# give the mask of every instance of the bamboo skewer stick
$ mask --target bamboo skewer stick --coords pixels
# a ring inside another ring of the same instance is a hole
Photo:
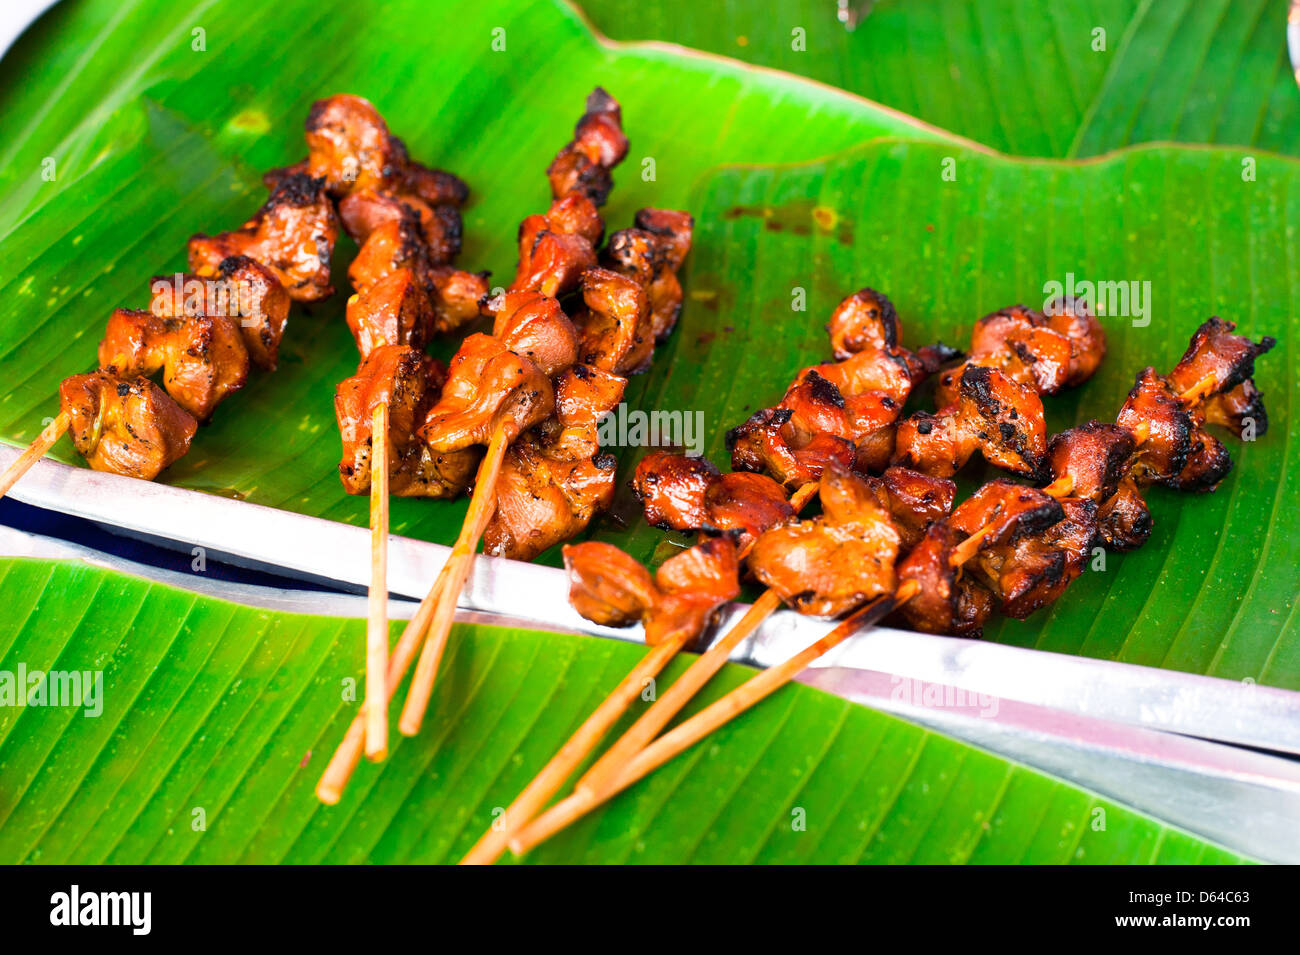
[[[391,702],[401,681],[405,676],[420,649],[423,636],[430,626],[441,585],[455,570],[453,559],[449,558],[441,570],[435,583],[405,627],[390,656],[386,676],[387,700]],[[360,761],[363,751],[365,731],[365,705],[354,719],[317,785],[316,794],[321,801],[331,805],[338,802],[344,788]],[[479,522],[477,533],[481,535],[492,515],[488,512],[476,515]]]
[[[388,477],[388,403],[380,402],[374,410],[372,421],[370,508],[371,552],[371,570],[366,647],[365,732],[365,756],[372,761],[382,761],[387,756],[387,702],[386,673],[388,660],[387,575],[389,482]],[[368,705],[371,701],[377,701],[376,705]]]
[[[470,506],[448,563],[426,600],[432,598],[434,608],[428,632],[399,722],[399,731],[408,737],[418,733],[431,696],[441,658],[454,617],[456,605],[469,573],[479,541],[493,514],[496,506],[495,487],[509,442],[503,421],[494,431],[484,458],[478,470]]]
[[[737,624],[699,657],[609,749],[576,783],[575,791],[598,791],[608,784],[633,757],[653,740],[668,722],[703,688],[728,660],[733,650],[781,606],[782,600],[773,590],[766,590],[755,602]]]
[[[878,598],[857,611],[824,636],[782,663],[758,674],[643,749],[625,765],[612,781],[600,789],[576,792],[541,815],[510,841],[509,848],[516,854],[522,854],[668,761],[788,683],[814,660],[861,630],[874,624],[911,598],[920,588],[913,578],[903,582],[894,594]]]
[[[521,830],[560,788],[571,773],[595,747],[639,693],[646,678],[656,675],[687,641],[683,639],[654,647],[589,717],[462,860],[462,864],[489,864],[502,853],[515,832]],[[649,742],[662,727],[725,662],[734,646],[755,630],[782,602],[772,591],[765,592],[733,628],[691,666],[584,777],[584,781],[611,757],[620,764]],[[814,481],[799,488],[791,497],[791,505],[797,514],[816,493],[819,485]],[[660,721],[657,714],[664,713],[664,707],[671,707]]]
[[[643,688],[646,680],[655,677],[690,639],[690,634],[683,634],[652,647],[649,651],[581,725],[555,755],[494,823],[462,860],[460,864],[490,864],[505,850],[510,839],[528,823],[559,790],[570,775],[617,721]]]
[[[14,485],[62,436],[70,426],[70,418],[66,412],[60,412],[42,431],[38,436],[0,477],[0,497],[5,496]]]

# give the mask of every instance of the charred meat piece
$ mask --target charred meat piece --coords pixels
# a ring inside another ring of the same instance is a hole
[[[487,273],[469,273],[444,265],[432,265],[414,219],[404,217],[384,222],[368,235],[349,269],[349,277],[358,295],[362,296],[394,273],[405,270],[411,272],[417,285],[423,290],[430,306],[430,332],[444,334],[458,329],[478,316],[480,300],[487,294]]]
[[[1193,415],[1195,426],[1193,434],[1193,447],[1182,470],[1173,478],[1162,483],[1181,491],[1202,493],[1213,491],[1232,469],[1233,463],[1225,446],[1202,427],[1203,421],[1198,412]]]
[[[410,269],[400,269],[389,274],[362,293],[355,294],[347,301],[346,320],[363,360],[377,348],[398,345],[422,350],[430,338],[433,324],[433,311],[428,296]]]
[[[396,271],[404,269],[412,271],[421,285],[426,287],[431,283],[430,274],[431,268],[416,221],[413,217],[401,217],[384,223],[376,227],[361,244],[357,255],[348,268],[349,279],[356,292],[363,294],[377,283]]]
[[[796,488],[820,479],[825,468],[833,461],[843,467],[853,467],[857,457],[857,450],[853,442],[836,434],[817,433],[802,446],[796,447],[785,437],[783,430],[795,413],[790,409],[761,409],[743,424],[729,431],[726,438],[731,453],[732,467],[738,471],[766,473],[789,488]]]
[[[749,564],[756,577],[800,613],[826,617],[839,616],[882,594],[891,593],[895,588],[894,563],[899,553],[900,537],[888,513],[869,484],[844,468],[833,466],[823,472],[820,488],[824,516],[771,528],[760,535],[749,554]]]
[[[949,526],[961,535],[970,536],[980,531],[983,541],[981,551],[990,547],[1013,543],[1023,537],[1041,533],[1064,518],[1064,513],[1059,502],[1039,489],[1024,486],[1005,479],[996,479],[984,485],[954,510],[948,522]]]
[[[531,560],[555,544],[568,540],[587,527],[596,514],[608,508],[614,496],[617,462],[613,455],[603,454],[574,461],[562,461],[548,456],[539,440],[531,432],[515,441],[507,451],[496,486],[496,509],[484,535],[485,553],[520,560]]]
[[[795,514],[781,485],[765,475],[741,472],[722,474],[704,458],[657,450],[639,462],[632,484],[638,499],[644,506],[647,522],[662,528],[728,534],[734,537],[741,554],[746,554],[756,537],[770,528],[794,518]]]
[[[974,437],[982,454],[991,463],[1017,474],[1034,476],[1040,473],[1046,449],[1046,432],[1044,411],[1040,398],[1033,390],[1021,386],[991,369],[971,367],[963,374],[958,416],[968,434]]]
[[[515,277],[510,287],[512,291],[537,291],[550,296],[562,295],[575,288],[583,272],[597,266],[596,246],[603,232],[604,225],[594,204],[583,195],[575,195],[556,201],[546,215],[530,215],[521,222],[518,237],[519,258]]]
[[[150,312],[162,319],[209,315],[230,317],[238,327],[250,360],[263,370],[274,370],[278,359],[278,349],[287,323],[290,301],[288,294],[272,272],[247,256],[235,256],[221,261],[218,277],[206,279],[188,273],[155,277],[151,283]]]
[[[451,173],[427,168],[411,160],[403,142],[391,133],[387,124],[371,103],[361,97],[340,94],[315,102],[305,123],[309,152],[305,168],[312,176],[324,178],[332,196],[342,198],[361,190],[380,190],[433,206],[462,206],[467,200],[469,191],[465,183]]]
[[[622,400],[627,381],[620,376],[581,364],[574,364],[555,379],[555,414],[537,427],[544,437],[548,455],[559,460],[575,460],[594,457],[600,452],[599,431],[601,419],[616,408]]]
[[[246,256],[235,256],[222,261],[219,266],[219,281],[226,283],[238,295],[239,307],[237,322],[251,361],[262,370],[272,371],[276,368],[279,348],[287,322],[291,298],[274,273],[253,259]],[[150,309],[159,314],[156,297]]]
[[[358,190],[390,188],[399,183],[407,157],[404,147],[390,132],[387,124],[370,102],[358,96],[340,94],[314,102],[305,124],[309,155],[306,166],[310,175],[322,179],[333,196],[344,197]]]
[[[898,346],[901,333],[892,304],[881,294],[866,288],[841,302],[828,327],[841,361],[804,368],[777,407],[758,411],[746,422],[727,434],[734,469],[765,472],[791,487],[818,480],[826,464],[833,460],[867,473],[887,468],[894,451],[898,418],[911,391],[957,353],[940,344],[914,353]]]
[[[1098,514],[1099,535],[1107,548],[1121,552],[1136,549],[1146,542],[1153,528],[1153,518],[1132,476],[1126,476],[1119,482],[1116,492],[1101,504]]]
[[[709,523],[706,495],[709,488],[719,477],[718,469],[706,459],[665,451],[652,451],[638,464],[633,477],[633,489],[644,510],[646,521],[653,526],[686,531],[699,529]]]
[[[902,333],[895,307],[886,295],[869,288],[864,288],[843,300],[833,312],[827,327],[835,358],[841,361],[867,349],[891,352],[901,345]]]
[[[1240,439],[1253,439],[1264,435],[1268,428],[1268,418],[1262,395],[1257,389],[1252,379],[1247,379],[1227,392],[1210,396],[1202,403],[1201,408],[1207,422],[1225,427]]]
[[[605,256],[608,268],[632,277],[645,288],[650,312],[650,324],[655,341],[662,343],[672,332],[680,315],[683,298],[682,288],[677,275],[691,246],[694,223],[692,216],[684,212],[646,208],[636,213],[636,227],[619,231],[612,235]]]
[[[899,350],[892,353],[874,349],[861,351],[839,362],[821,364],[802,370],[796,379],[797,384],[813,374],[832,384],[844,396],[857,396],[876,393],[889,399],[896,414],[900,410],[915,386],[926,377],[924,370],[909,363],[905,354]]]
[[[1136,446],[1133,434],[1126,428],[1093,420],[1053,436],[1048,449],[1047,464],[1052,476],[1059,479],[1069,476],[1072,496],[1089,500],[1100,504],[1114,495],[1120,482],[1128,474],[1129,460]]]
[[[839,389],[813,369],[807,369],[791,387],[777,408],[760,410],[742,425],[728,432],[727,442],[732,454],[732,467],[737,470],[765,472],[792,488],[820,479],[823,470],[832,461],[853,468],[858,457],[857,436],[868,437],[880,428],[887,427],[896,415],[895,402],[887,396],[858,396],[847,400]]]
[[[739,594],[739,562],[734,544],[726,538],[707,539],[666,560],[656,572],[655,579],[660,597],[644,617],[647,644],[654,645],[673,640],[684,642],[694,639],[711,623],[718,609]]]
[[[653,355],[655,340],[648,321],[649,315],[645,292],[639,282],[613,271],[597,268],[585,271],[581,278],[583,301],[586,308],[574,317],[580,333],[580,354],[582,362],[615,374],[624,375],[645,371]]]
[[[463,236],[463,226],[459,210],[451,206],[430,206],[417,198],[411,197],[400,198],[390,193],[367,189],[350,194],[339,203],[338,210],[344,229],[359,245],[364,243],[375,230],[388,223],[408,218],[413,221],[424,242],[426,253],[431,264],[440,265],[452,262],[460,252]]]
[[[454,498],[467,492],[472,485],[483,455],[484,448],[474,446],[450,452],[437,452],[417,440],[397,476],[390,480],[390,494],[401,497]]]
[[[740,472],[731,472],[720,476],[705,490],[706,523],[700,528],[705,531],[728,534],[733,537],[741,554],[748,554],[758,536],[769,529],[794,519],[796,515],[781,486],[765,475]]]
[[[935,403],[942,407],[957,401],[964,371],[972,366],[996,368],[1009,378],[1041,395],[1053,394],[1086,381],[1094,373],[1105,353],[1105,338],[1101,326],[1082,303],[1066,299],[1049,303],[1047,316],[1019,304],[982,317],[973,330],[971,353],[965,364],[940,376],[936,389]]]
[[[422,414],[443,383],[444,371],[437,362],[414,347],[398,344],[386,344],[371,349],[361,363],[356,374],[340,383],[335,393],[335,407],[342,443],[342,458],[339,469],[344,488],[351,494],[366,494],[370,490],[372,470],[372,426],[375,409],[381,403],[388,404],[388,467],[391,490],[402,484],[401,473],[406,463],[421,452],[414,433],[422,420]]]
[[[1138,448],[1131,472],[1138,484],[1162,483],[1167,484],[1178,479],[1197,443],[1197,423],[1168,380],[1149,367],[1139,374],[1117,418],[1117,425],[1133,433],[1145,431],[1145,439]]]
[[[575,127],[574,139],[559,152],[547,171],[553,195],[557,199],[574,194],[583,194],[598,206],[604,203],[613,185],[610,170],[625,157],[629,145],[621,126],[621,112],[618,102],[604,90],[598,87],[587,98],[586,111]]]
[[[427,289],[433,309],[433,329],[436,334],[444,335],[458,330],[480,315],[480,302],[488,295],[488,272],[472,273],[446,266],[433,266],[428,273],[429,283]]]
[[[1274,338],[1266,336],[1258,344],[1243,336],[1233,334],[1236,324],[1214,316],[1205,321],[1196,331],[1184,355],[1169,376],[1174,391],[1180,394],[1186,393],[1205,380],[1210,379],[1208,394],[1217,396],[1227,393],[1253,378],[1255,358],[1273,348],[1276,343]]]
[[[894,462],[939,477],[950,477],[965,464],[977,449],[992,463],[1014,473],[1035,477],[1041,473],[1046,449],[1046,430],[1042,403],[1035,391],[1016,382],[998,370],[983,366],[968,365],[962,374],[960,401],[935,415],[920,412],[899,423]]]
[[[712,620],[718,609],[739,594],[738,565],[734,545],[727,539],[709,539],[670,558],[662,564],[653,578],[643,566],[612,545],[590,542],[564,547],[563,555],[570,582],[570,601],[582,616],[604,626],[628,627],[639,619],[644,622],[647,645],[657,645],[670,640],[685,643],[699,635]]]
[[[476,444],[487,444],[499,424],[504,424],[507,440],[513,440],[524,431],[548,417],[554,411],[554,390],[551,380],[535,363],[512,352],[494,336],[476,333],[466,339],[452,360],[441,398],[428,412],[419,434],[433,451],[444,452],[460,450]]]
[[[919,592],[890,617],[900,625],[923,632],[968,637],[980,637],[983,624],[993,611],[994,597],[976,578],[963,572],[965,568],[953,568],[951,561],[953,551],[965,537],[946,522],[936,522],[928,527],[921,540],[899,563],[897,573],[900,580],[915,579],[920,585]]]
[[[160,317],[151,311],[116,309],[108,321],[104,337],[99,346],[99,365],[108,373],[120,378],[147,377],[163,371],[163,386],[175,401],[198,420],[206,420],[221,400],[244,385],[248,377],[249,357],[238,327],[232,319],[220,313],[188,315],[183,311],[177,315],[175,297],[156,296],[161,311],[173,311],[173,317]]]
[[[533,291],[505,292],[484,303],[484,311],[494,317],[493,335],[507,348],[537,365],[548,376],[557,375],[577,361],[580,335],[555,298]]]
[[[197,426],[196,419],[145,377],[120,378],[104,370],[67,377],[59,387],[60,409],[70,420],[69,432],[75,447],[93,469],[149,480],[186,453]]]
[[[239,229],[213,236],[198,233],[189,240],[189,266],[202,278],[215,278],[221,275],[221,263],[233,256],[247,256],[271,270],[293,300],[307,302],[322,300],[334,292],[330,282],[330,261],[338,232],[338,222],[333,205],[326,194],[324,179],[298,172],[283,179],[260,210]]]
[[[988,589],[999,597],[1001,613],[1016,619],[1023,619],[1033,612],[1057,599],[1082,572],[1098,537],[1097,506],[1093,501],[1068,497],[1060,502],[1064,517],[1040,533],[1028,535],[1010,544],[994,546],[980,552],[966,567],[969,572],[978,576]]]
[[[896,466],[887,468],[880,477],[868,479],[883,494],[882,502],[894,519],[894,524],[900,535],[903,549],[908,551],[917,544],[931,523],[945,519],[951,512],[956,496],[956,485],[950,480],[935,477],[905,468]]]
[[[1107,344],[1104,330],[1100,322],[1083,301],[1069,297],[1059,297],[1048,303],[1046,310],[1046,323],[1049,328],[1070,340],[1072,350],[1065,383],[1067,387],[1076,387],[1090,379],[1105,356]]]

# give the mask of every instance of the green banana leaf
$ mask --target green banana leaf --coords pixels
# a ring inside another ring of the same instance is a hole
[[[815,79],[885,104],[1004,152],[1027,156],[1083,157],[1149,141],[1234,144],[1291,154],[1300,153],[1300,99],[1284,42],[1289,0],[881,0],[849,4],[871,14],[852,32],[836,20],[834,5],[818,0],[776,0],[759,4],[718,4],[708,17],[691,16],[693,4],[669,1],[651,4],[632,0],[580,0],[594,25],[613,39],[670,41]]]
[[[1111,417],[1137,368],[1173,364],[1196,322],[1216,311],[1283,343],[1259,363],[1274,428],[1258,442],[1233,448],[1239,467],[1215,496],[1189,498],[1153,491],[1157,533],[1144,549],[1085,576],[1055,607],[1024,624],[998,621],[989,630],[995,640],[1300,687],[1294,574],[1300,536],[1296,533],[1293,399],[1294,162],[1204,149],[1145,148],[1097,162],[1062,164],[1006,160],[941,136],[889,111],[797,79],[663,48],[612,47],[593,36],[570,8],[550,3],[521,4],[509,15],[474,4],[445,5],[442,21],[414,1],[377,20],[347,4],[285,3],[257,9],[142,3],[128,7],[92,1],[59,5],[0,65],[0,117],[17,132],[4,143],[0,248],[0,435],[16,444],[31,439],[54,409],[53,390],[63,376],[92,366],[95,344],[111,307],[142,304],[148,275],[181,265],[188,233],[236,225],[258,200],[257,171],[301,155],[300,121],[313,97],[345,88],[374,98],[420,158],[456,169],[476,187],[462,264],[510,274],[515,223],[545,203],[544,164],[566,136],[585,91],[600,82],[622,99],[633,148],[607,213],[616,226],[643,204],[686,206],[699,220],[699,238],[685,275],[687,307],[678,333],[628,391],[628,407],[703,413],[710,456],[722,457],[722,432],[779,395],[793,370],[827,355],[822,323],[837,299],[865,283],[888,291],[901,307],[913,345],[937,337],[961,344],[976,316],[1016,300],[1038,304],[1044,282],[1065,277],[1150,281],[1151,325],[1110,318],[1111,357],[1087,387],[1048,403],[1053,431],[1093,415]],[[190,454],[164,477],[175,484],[357,524],[366,522],[366,502],[341,493],[332,388],[356,366],[339,298],[293,319],[278,373],[257,377],[201,431]],[[394,501],[393,531],[451,543],[465,502]],[[663,544],[625,491],[595,533],[649,560]],[[889,134],[932,141],[878,143],[819,162],[817,156]],[[719,163],[791,161],[805,166],[715,170]],[[47,154],[59,172],[51,183],[38,175]],[[790,309],[796,288],[807,292],[806,312]],[[655,181],[639,176],[645,158],[655,159]],[[337,284],[345,286],[346,245],[340,249]],[[274,37],[273,57],[249,36]],[[54,455],[76,460],[66,439]],[[638,454],[624,449],[623,478]],[[950,158],[957,180],[940,176]],[[507,48],[492,49],[498,27]]]
[[[0,863],[444,862],[458,860],[642,652],[634,644],[481,625],[456,627],[425,732],[397,743],[384,765],[363,764],[337,807],[318,805],[312,788],[357,706],[343,699],[346,684],[357,685],[365,621],[289,615],[233,604],[75,562],[0,559],[0,674],[54,670],[103,671],[102,691],[86,707],[0,706]],[[1094,795],[899,720],[806,687],[792,685],[526,857],[529,862],[709,862],[1236,863],[1243,859]],[[733,665],[720,674],[695,707],[742,681],[748,671]]]

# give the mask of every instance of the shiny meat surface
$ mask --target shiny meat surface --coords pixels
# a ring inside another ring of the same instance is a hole
[[[819,491],[825,514],[808,520],[777,526],[760,535],[749,554],[749,567],[758,579],[800,613],[825,617],[837,617],[882,594],[891,593],[895,587],[894,564],[900,550],[900,537],[889,514],[867,482],[842,467],[831,466],[823,472]]]
[[[534,363],[548,376],[555,376],[573,364],[578,358],[579,332],[554,298],[534,291],[505,292],[486,301],[484,311],[495,319],[492,334],[507,348]]]
[[[1205,321],[1196,331],[1184,355],[1169,376],[1174,390],[1180,394],[1188,391],[1208,377],[1212,380],[1212,389],[1209,394],[1218,395],[1227,393],[1253,377],[1255,358],[1275,347],[1275,339],[1267,335],[1257,344],[1246,337],[1233,334],[1236,324],[1214,316]]]
[[[201,277],[214,278],[221,275],[221,263],[232,256],[247,256],[271,270],[293,300],[307,302],[322,300],[334,292],[330,282],[330,262],[339,227],[333,204],[325,193],[325,180],[298,172],[282,180],[259,211],[239,229],[213,236],[198,233],[189,240],[189,260],[191,269]]]
[[[987,588],[1000,598],[1000,611],[1007,616],[1020,620],[1058,598],[1082,572],[1098,539],[1097,506],[1094,502],[1072,498],[1060,501],[1064,517],[1039,533],[1029,535],[1009,544],[994,546],[982,551],[965,566],[967,572],[978,576]]]
[[[864,288],[843,300],[833,312],[827,327],[835,358],[841,361],[865,350],[892,351],[902,343],[902,332],[895,306],[885,295],[870,288]]]
[[[570,603],[581,616],[599,625],[621,628],[637,623],[658,598],[658,590],[650,571],[625,552],[610,544],[599,542],[586,542],[567,546],[561,550],[570,585]]]
[[[1100,324],[1083,303],[1059,299],[1049,303],[1046,315],[1020,305],[1005,308],[980,319],[973,330],[971,351],[966,363],[940,376],[936,386],[935,401],[940,408],[958,401],[964,369],[972,366],[996,368],[1009,378],[1045,396],[1084,383],[1095,371],[1105,354],[1105,336]]]
[[[1041,400],[1033,389],[1020,384],[996,369],[984,366],[967,365],[962,375],[959,401],[935,414],[919,412],[900,422],[897,431],[894,461],[907,467],[940,477],[949,477],[962,468],[977,449],[991,463],[1018,474],[1037,477],[1042,471],[1046,447],[1046,427]]]
[[[643,620],[647,644],[654,646],[673,639],[683,644],[699,635],[711,622],[719,608],[739,594],[738,563],[734,546],[728,539],[708,539],[666,560],[654,576],[635,560],[611,545],[593,542],[566,546],[562,552],[570,583],[570,602],[582,616],[601,625],[621,627]]]
[[[576,460],[580,458],[590,458],[599,453],[599,429],[601,418],[615,410],[622,399],[628,381],[620,376],[581,364],[574,364],[555,379],[556,406],[554,415],[537,427],[544,436],[548,455],[559,460]]]
[[[1098,525],[1100,538],[1108,548],[1122,552],[1135,549],[1145,543],[1153,529],[1153,519],[1136,483],[1131,476],[1125,476],[1119,483],[1115,492],[1101,504],[1098,514]]]
[[[598,87],[587,98],[585,112],[576,125],[573,140],[560,151],[547,170],[553,196],[559,198],[574,194],[584,195],[597,205],[603,204],[613,186],[610,170],[625,157],[629,145],[621,126],[621,111],[618,102],[604,90]]]
[[[720,476],[717,468],[704,457],[692,457],[667,451],[653,451],[638,463],[632,482],[634,492],[643,507],[646,520],[652,526],[686,531],[699,529],[709,524],[706,496],[708,489]]]
[[[902,332],[892,305],[882,294],[866,288],[845,299],[836,310],[828,327],[840,361],[803,368],[777,407],[762,409],[726,435],[734,469],[766,473],[792,488],[819,479],[824,468],[832,461],[866,473],[884,471],[894,454],[898,419],[912,390],[958,353],[940,344],[912,352],[898,345]]]
[[[403,141],[391,133],[387,124],[372,104],[360,97],[342,94],[314,102],[305,125],[309,155],[302,167],[309,175],[323,179],[330,194],[339,200],[347,231],[360,243],[368,230],[358,227],[360,212],[357,206],[342,208],[358,194],[381,195],[417,211],[429,236],[429,246],[441,261],[450,261],[459,249],[461,225],[458,208],[466,203],[470,191],[464,182],[451,173],[426,167],[411,159]]]
[[[379,347],[402,345],[422,350],[432,334],[433,310],[428,297],[410,269],[398,269],[360,293],[351,296],[346,306],[346,321],[363,360]]]
[[[452,262],[460,252],[463,238],[463,226],[459,210],[451,206],[430,206],[412,197],[399,198],[391,193],[371,190],[364,190],[352,193],[339,202],[338,210],[344,230],[360,245],[364,243],[375,230],[390,222],[410,217],[421,237],[430,263],[439,265]]]
[[[682,288],[677,275],[691,246],[694,224],[693,218],[684,212],[646,208],[636,213],[636,227],[618,231],[611,236],[605,255],[605,263],[609,268],[634,278],[645,289],[650,313],[650,328],[656,342],[663,343],[673,331],[681,312],[683,296]]]
[[[994,597],[976,578],[951,565],[952,552],[965,537],[945,522],[936,522],[928,527],[918,544],[899,562],[897,573],[899,580],[914,579],[921,585],[917,594],[890,617],[897,625],[923,632],[977,638],[982,632],[982,626],[994,609]]]
[[[1047,464],[1053,479],[1069,477],[1072,496],[1089,500],[1100,504],[1114,495],[1120,482],[1128,473],[1130,458],[1136,446],[1133,434],[1126,428],[1093,420],[1055,435],[1049,444]]]
[[[403,345],[384,345],[372,349],[360,365],[356,374],[340,383],[335,392],[335,407],[342,443],[342,458],[339,469],[344,488],[351,494],[367,494],[371,485],[373,413],[380,403],[387,403],[389,408],[388,442],[390,491],[401,496],[406,489],[413,469],[422,464],[423,449],[415,434],[426,408],[437,395],[445,374],[439,363],[415,348]],[[461,483],[429,496],[452,496],[464,489],[466,483]],[[429,486],[428,480],[421,480],[421,487]]]
[[[1147,432],[1146,440],[1139,446],[1131,470],[1132,475],[1139,485],[1157,483],[1183,490],[1212,491],[1230,471],[1232,463],[1221,443],[1204,429],[1205,418],[1197,406],[1188,407],[1181,399],[1173,383],[1148,367],[1139,376],[1117,418],[1117,424],[1131,432],[1141,428]]]
[[[782,486],[765,475],[741,472],[722,474],[706,459],[665,451],[655,451],[646,456],[637,466],[632,483],[633,489],[644,509],[646,520],[654,526],[679,530],[729,534],[734,537],[741,555],[747,554],[754,540],[764,531],[794,518],[795,514]]]
[[[949,526],[961,535],[970,536],[981,530],[984,534],[981,552],[990,547],[1012,543],[1026,536],[1041,533],[1062,519],[1064,514],[1061,504],[1041,490],[1021,485],[1006,479],[996,479],[987,483],[955,508],[948,522]]]
[[[905,468],[896,466],[887,468],[880,477],[869,479],[883,503],[893,517],[895,526],[899,532],[903,549],[908,551],[918,543],[930,524],[947,518],[952,510],[956,495],[956,485],[950,480],[935,477]]]
[[[548,417],[554,411],[554,389],[550,378],[534,363],[508,350],[498,338],[484,334],[475,334],[466,338],[449,366],[448,378],[439,401],[429,410],[419,434],[433,451],[455,451],[477,444],[487,444],[499,425],[503,425],[508,440],[513,440],[524,431]]]
[[[69,432],[75,447],[93,469],[149,480],[186,453],[197,426],[197,420],[145,377],[123,379],[103,370],[69,377],[59,387],[60,410],[70,418]]]
[[[585,271],[580,278],[585,309],[574,316],[580,335],[580,356],[583,363],[615,374],[624,375],[640,372],[647,368],[653,355],[655,339],[649,325],[649,315],[645,291],[636,280],[610,270],[597,268]]]
[[[427,287],[430,283],[430,264],[415,220],[409,216],[386,222],[374,229],[362,243],[356,256],[348,268],[349,279],[355,291],[362,294],[394,272],[405,269],[413,272],[421,285]]]
[[[433,310],[433,329],[435,334],[444,335],[459,330],[480,315],[480,302],[488,296],[488,272],[473,273],[445,266],[433,266],[428,273],[428,289]]]
[[[260,368],[270,371],[276,368],[279,347],[287,323],[291,300],[273,272],[246,256],[234,256],[220,262],[217,278],[203,279],[190,273],[155,277],[151,282],[150,311],[159,318],[169,319],[192,315],[218,315],[230,317],[238,327],[251,362]]]
[[[519,258],[515,277],[509,289],[513,291],[537,291],[550,296],[562,295],[576,287],[583,272],[597,265],[596,245],[603,231],[603,222],[594,204],[584,196],[571,196],[555,202],[547,215],[530,215],[521,223],[518,238]]]
[[[111,375],[121,378],[148,377],[161,371],[165,388],[173,400],[198,420],[207,420],[219,402],[246,383],[249,367],[249,357],[236,322],[220,313],[160,317],[151,311],[116,309],[109,319],[98,351],[99,365]]]
[[[1200,405],[1207,422],[1225,427],[1240,439],[1262,437],[1268,431],[1268,417],[1263,398],[1252,380],[1246,380],[1225,393],[1210,396]]]
[[[235,256],[222,261],[219,266],[219,279],[229,284],[232,290],[237,292],[240,305],[237,321],[251,361],[260,369],[274,371],[278,360],[278,350],[287,324],[291,298],[272,271],[248,256]],[[151,305],[156,315],[161,313]]]
[[[556,544],[569,539],[587,527],[595,515],[609,506],[614,496],[617,462],[612,455],[602,454],[574,461],[562,461],[549,457],[540,443],[532,434],[526,434],[512,444],[506,455],[496,487],[496,509],[484,535],[484,553],[529,561]]]

